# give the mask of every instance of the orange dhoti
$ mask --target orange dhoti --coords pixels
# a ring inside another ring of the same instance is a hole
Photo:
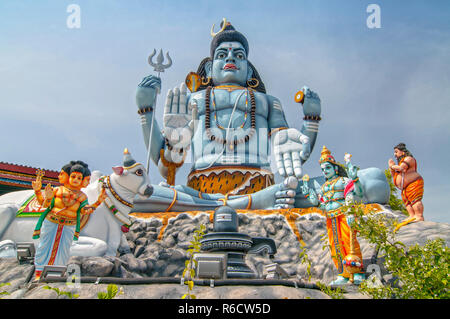
[[[415,204],[417,202],[422,200],[424,191],[424,182],[423,178],[420,178],[415,181],[409,184],[402,191],[401,196],[402,194],[402,199],[404,202],[406,206]]]
[[[333,211],[333,217],[329,217],[331,212],[327,212],[327,229],[329,241],[331,249],[331,253],[333,261],[338,271],[338,275],[339,275],[349,279],[350,275],[343,266],[342,260],[350,253],[350,232],[352,231],[347,222],[345,214],[341,213],[338,211]],[[355,237],[354,244],[354,254],[362,260],[362,256],[359,244]]]
[[[194,171],[189,176],[187,186],[188,186],[202,193],[238,195],[252,194],[274,184],[274,178],[272,173],[266,170],[246,167],[221,167],[219,168],[214,168],[202,171]]]

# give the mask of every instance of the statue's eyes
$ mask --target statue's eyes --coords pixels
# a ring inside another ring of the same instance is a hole
[[[218,53],[216,57],[220,59],[222,59],[226,57],[226,54],[222,52]]]
[[[141,169],[137,169],[139,170],[136,170],[135,174],[138,176],[142,176],[143,174],[143,170]]]
[[[236,56],[237,58],[242,60],[246,58],[245,57],[243,53],[237,53]]]

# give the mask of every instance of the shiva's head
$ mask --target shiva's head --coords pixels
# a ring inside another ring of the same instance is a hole
[[[221,30],[216,33],[210,32],[213,37],[210,48],[210,57],[204,58],[196,72],[203,78],[203,83],[200,89],[204,89],[208,86],[215,86],[227,84],[230,85],[236,85],[244,87],[251,87],[260,92],[265,93],[265,87],[257,71],[248,59],[249,49],[248,41],[243,34],[239,32],[228,22],[224,19],[221,24]]]

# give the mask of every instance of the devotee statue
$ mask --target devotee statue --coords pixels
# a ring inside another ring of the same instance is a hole
[[[272,146],[278,173],[285,179],[283,186],[273,189],[270,195],[255,195],[253,202],[275,196],[278,207],[293,207],[295,190],[302,175],[302,164],[308,159],[316,140],[321,109],[321,103],[317,94],[306,87],[302,87],[299,100],[302,104],[304,116],[301,130],[289,128],[280,100],[266,93],[265,86],[254,65],[248,60],[249,52],[249,45],[245,36],[224,19],[219,32],[210,31],[213,37],[210,48],[210,56],[202,60],[197,71],[189,73],[185,82],[178,87],[168,91],[164,109],[162,132],[153,118],[156,96],[161,86],[161,78],[154,76],[145,77],[139,85],[136,94],[136,100],[139,110],[145,143],[151,157],[169,184],[174,185],[176,171],[184,162],[187,151],[191,149],[193,165],[187,181],[187,186],[176,188],[194,198],[205,198],[218,199],[204,194],[217,194],[228,196],[255,194],[275,184],[269,161]],[[156,187],[152,197],[160,195],[160,190]],[[267,206],[274,206],[275,202],[268,201]],[[244,207],[232,206],[236,208],[244,208],[248,205],[243,202]]]
[[[357,174],[358,169],[350,163],[351,154],[346,154],[345,158],[346,164],[346,169],[337,162],[328,149],[324,145],[319,162],[326,181],[322,186],[320,190],[315,190],[309,187],[305,179],[302,186],[303,193],[314,206],[318,206],[326,212],[328,237],[333,261],[338,271],[337,279],[330,284],[335,285],[341,285],[347,283],[351,276],[353,283],[358,284],[365,279],[362,262],[362,256],[359,245],[354,232],[350,226],[353,221],[353,216],[347,214],[341,208],[350,200],[357,201],[362,198],[364,191]],[[352,266],[359,268],[360,271],[352,274],[346,270],[351,267],[345,267],[346,260],[348,255],[353,255],[357,262],[353,262]]]
[[[70,257],[70,248],[73,240],[78,240],[80,229],[80,225],[81,215],[90,214],[100,205],[106,196],[104,189],[100,194],[97,201],[93,205],[88,205],[87,197],[80,189],[89,185],[90,175],[88,165],[81,161],[72,161],[62,168],[58,177],[62,186],[53,188],[49,183],[45,188],[43,194],[41,190],[42,186],[41,175],[38,174],[36,181],[32,182],[32,186],[39,204],[46,209],[41,215],[38,221],[33,234],[33,239],[40,239],[35,256],[35,269],[36,281],[40,278],[41,272],[46,265],[66,265]]]
[[[397,165],[392,158],[388,163],[391,174],[393,178],[393,182],[396,187],[400,189],[402,198],[410,217],[401,224],[405,225],[411,222],[424,221],[423,214],[424,207],[422,201],[424,189],[424,181],[421,175],[417,171],[417,163],[415,159],[404,143],[400,143],[394,147],[394,155],[397,160]]]

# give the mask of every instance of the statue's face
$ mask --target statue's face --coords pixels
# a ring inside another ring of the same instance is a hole
[[[330,163],[328,162],[326,162],[321,164],[321,168],[324,175],[327,180],[334,178],[337,174],[335,167]]]
[[[82,173],[78,172],[72,172],[69,176],[69,181],[70,188],[75,189],[81,189],[83,180],[83,176]]]
[[[216,48],[213,59],[211,74],[212,79],[215,85],[228,84],[234,84],[244,86],[247,82],[249,70],[247,58],[245,50],[241,43],[237,42],[223,42]]]
[[[67,173],[63,170],[61,170],[58,176],[59,183],[63,185],[68,182],[69,177]]]
[[[394,149],[394,156],[398,159],[406,153],[398,149]]]
[[[87,176],[83,178],[82,184],[82,188],[84,188],[88,186],[89,185],[91,176]]]

